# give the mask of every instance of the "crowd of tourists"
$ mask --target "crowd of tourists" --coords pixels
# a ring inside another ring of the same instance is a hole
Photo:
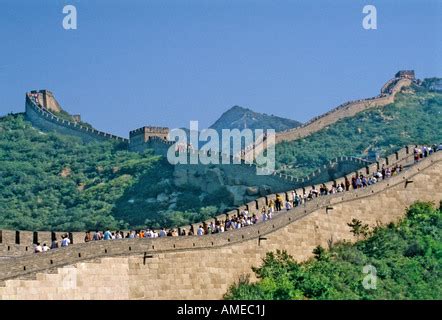
[[[415,163],[419,161],[420,159],[425,158],[435,152],[440,151],[442,150],[442,144],[440,145],[434,145],[430,147],[428,146],[418,147],[414,148],[414,159]]]
[[[384,167],[380,170],[372,175],[354,175],[351,179],[345,178],[344,182],[340,183],[333,183],[330,188],[323,184],[318,187],[303,188],[302,192],[292,191],[291,200],[285,199],[281,195],[277,195],[274,199],[270,199],[267,205],[262,207],[260,212],[251,214],[247,209],[243,209],[237,214],[229,217],[224,220],[215,219],[207,224],[201,224],[197,227],[192,225],[187,228],[175,228],[167,229],[163,228],[159,231],[149,228],[142,230],[135,230],[128,232],[119,231],[113,232],[109,230],[102,232],[97,230],[94,232],[86,232],[85,238],[85,242],[104,240],[110,240],[128,238],[154,238],[184,236],[191,236],[195,235],[200,236],[208,234],[222,233],[226,231],[243,228],[272,219],[274,215],[304,204],[318,197],[367,187],[389,177],[396,175],[403,170],[402,165],[390,167]]]
[[[351,178],[345,177],[341,183],[333,182],[330,187],[323,183],[319,187],[313,186],[309,188],[302,188],[302,192],[292,191],[290,199],[284,199],[279,193],[274,199],[270,199],[267,205],[262,207],[260,212],[251,214],[247,209],[243,209],[236,215],[230,216],[223,220],[216,219],[206,224],[201,224],[196,227],[192,225],[187,228],[172,228],[168,229],[164,228],[158,231],[152,228],[148,228],[140,230],[134,230],[125,232],[121,231],[90,231],[86,232],[84,242],[107,240],[114,240],[126,238],[132,239],[137,238],[153,238],[201,235],[220,233],[249,226],[272,219],[274,215],[302,205],[318,197],[365,188],[378,182],[387,179],[400,173],[403,169],[402,165],[396,165],[392,166],[387,166],[383,165],[381,169],[370,175],[358,174],[353,175]],[[417,162],[437,151],[442,150],[442,145],[434,145],[430,146],[416,147],[413,152],[414,156],[414,161]],[[37,244],[35,248],[35,252],[45,252],[49,250],[58,248],[58,241],[55,239],[49,248],[44,242],[43,246]],[[70,242],[68,235],[63,235],[60,244],[61,247],[69,246]]]

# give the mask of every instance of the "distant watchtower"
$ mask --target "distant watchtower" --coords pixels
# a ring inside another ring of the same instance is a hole
[[[404,78],[412,80],[415,80],[415,74],[414,70],[399,70],[395,75],[396,78]]]
[[[167,136],[169,132],[169,128],[165,127],[144,126],[144,127],[134,130],[130,131],[129,135],[130,139],[130,146],[135,147],[143,144],[147,142],[152,139],[158,138],[165,141],[167,140]]]
[[[35,97],[39,104],[45,109],[49,111],[58,113],[62,110],[61,106],[59,104],[56,100],[52,92],[48,90],[41,90],[37,91],[31,91],[31,95]]]

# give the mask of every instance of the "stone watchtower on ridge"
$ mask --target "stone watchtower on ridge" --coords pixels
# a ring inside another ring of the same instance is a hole
[[[55,98],[52,92],[48,90],[40,90],[38,91],[32,91],[31,90],[30,95],[34,97],[43,108],[51,112],[55,112],[57,113],[62,111],[61,107]]]
[[[154,139],[159,139],[167,142],[167,137],[169,132],[169,128],[165,127],[144,126],[144,127],[130,131],[129,135],[130,141],[130,149],[133,150],[143,146],[146,143]]]
[[[411,80],[415,80],[415,74],[414,70],[399,70],[395,75],[396,78],[406,78]]]

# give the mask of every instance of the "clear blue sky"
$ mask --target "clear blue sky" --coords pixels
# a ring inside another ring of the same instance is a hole
[[[305,121],[347,100],[376,95],[384,82],[400,69],[415,69],[418,77],[442,76],[442,1],[435,0],[329,1],[194,0],[184,1],[160,0],[68,0],[2,0],[0,15],[0,114],[24,111],[24,93],[29,90],[46,88],[52,90],[63,107],[71,113],[79,113],[96,128],[124,136],[131,130],[148,124],[175,127],[189,126],[189,120],[200,120],[200,128],[209,126],[227,109],[236,104],[257,111]],[[78,12],[78,29],[66,31],[62,27],[62,7],[67,4],[76,5]],[[364,30],[361,23],[364,16],[362,9],[365,4],[374,4],[378,11],[378,30]]]

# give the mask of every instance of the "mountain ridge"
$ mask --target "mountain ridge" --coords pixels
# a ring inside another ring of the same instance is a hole
[[[241,130],[247,128],[252,129],[273,129],[277,132],[295,128],[301,125],[302,123],[298,121],[264,113],[259,113],[247,108],[236,105],[226,111],[209,127],[218,131],[225,129],[237,129]]]

